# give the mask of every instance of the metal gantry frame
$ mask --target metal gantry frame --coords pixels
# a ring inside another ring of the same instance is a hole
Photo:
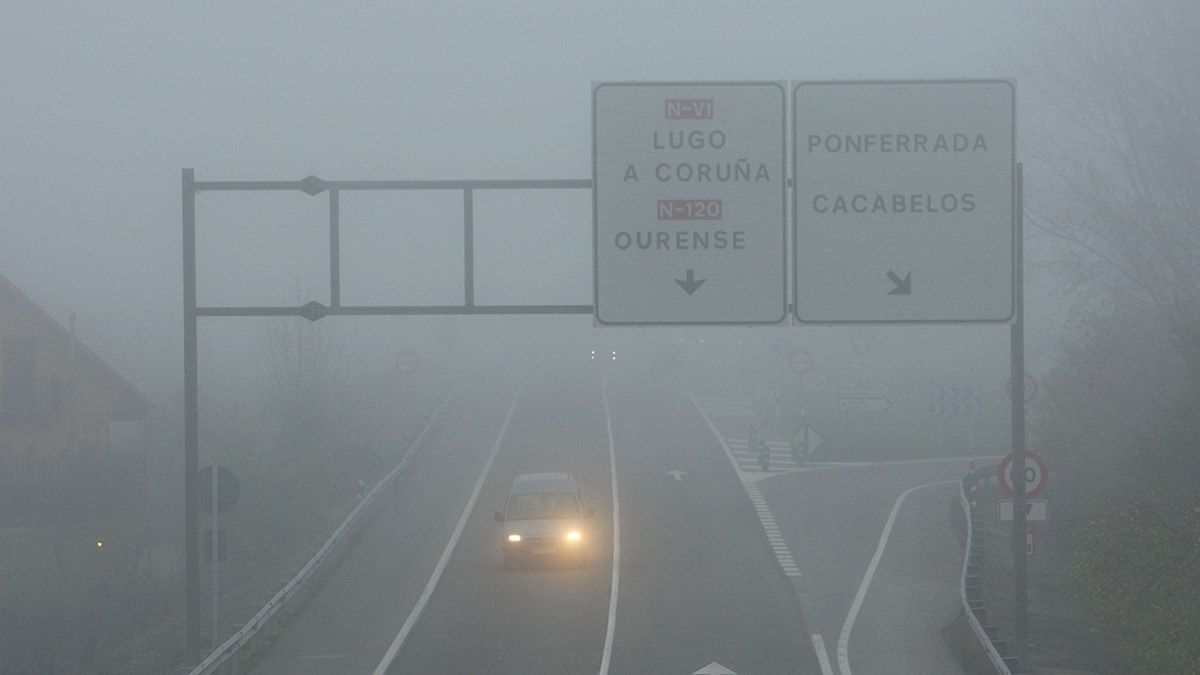
[[[592,189],[591,179],[508,180],[392,180],[326,181],[311,175],[298,181],[196,181],[194,169],[182,169],[183,291],[184,323],[185,548],[185,592],[187,649],[190,657],[202,650],[198,510],[199,401],[198,396],[198,319],[202,317],[252,317],[295,316],[314,321],[329,316],[496,315],[594,315],[593,305],[478,305],[475,301],[474,264],[474,193],[483,190]],[[196,237],[196,193],[218,191],[299,191],[312,196],[328,193],[330,304],[312,301],[300,306],[197,306]],[[461,305],[342,305],[340,284],[340,196],[343,191],[432,191],[461,191],[463,214],[464,297]]]
[[[196,655],[202,650],[198,525],[198,453],[199,425],[197,327],[199,317],[250,317],[295,316],[314,321],[329,316],[495,315],[594,315],[594,305],[476,305],[474,289],[474,192],[484,190],[593,189],[592,179],[500,180],[394,180],[326,181],[311,175],[298,181],[196,181],[193,168],[182,169],[184,356],[185,514],[186,635],[189,656]],[[328,306],[314,300],[300,306],[197,306],[195,194],[208,191],[298,191],[314,196],[328,192],[330,299]],[[340,195],[342,191],[460,191],[463,198],[464,296],[462,305],[341,305],[340,286]],[[1025,467],[1025,453],[1023,223],[1023,172],[1021,163],[1016,163],[1015,247],[1014,256],[1015,314],[1010,326],[1010,387],[1013,465]],[[1014,513],[1011,551],[1014,565],[1014,640],[1022,663],[1028,664],[1027,565],[1024,543],[1026,494],[1024,480],[1015,480],[1014,485]]]

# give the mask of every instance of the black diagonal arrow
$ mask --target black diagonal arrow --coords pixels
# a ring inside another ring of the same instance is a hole
[[[890,295],[911,295],[911,271],[907,273],[902,280],[894,271],[889,271],[886,276],[892,281],[895,286],[892,290],[887,293]]]
[[[675,279],[676,282],[690,297],[707,279],[695,279],[693,269],[690,268],[686,270],[686,280]]]

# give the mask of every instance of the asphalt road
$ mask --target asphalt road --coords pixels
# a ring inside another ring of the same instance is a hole
[[[266,651],[255,673],[697,673],[814,673],[849,675],[847,664],[857,673],[959,673],[940,639],[940,630],[957,612],[957,572],[962,556],[950,515],[952,485],[918,488],[896,509],[896,499],[911,488],[958,478],[966,463],[943,462],[864,467],[834,467],[761,476],[738,470],[713,430],[674,380],[630,367],[581,365],[528,378],[494,376],[466,387],[451,402],[426,445],[415,454],[390,501],[321,589]],[[587,505],[597,512],[586,535],[594,546],[592,560],[582,569],[502,570],[499,543],[503,528],[491,515],[502,508],[513,475],[546,470],[574,473]],[[613,474],[620,516],[619,566],[613,570]],[[880,550],[880,538],[894,508],[889,542]]]
[[[958,586],[964,552],[952,513],[957,487],[942,482],[957,480],[966,470],[966,461],[827,468],[777,475],[756,483],[767,499],[803,575],[792,580],[814,634],[821,635],[830,659],[841,675],[885,673],[892,675],[944,675],[963,672],[942,638],[942,629],[954,619],[961,608]],[[894,508],[896,514],[882,550],[879,544]],[[895,502],[912,487],[900,506]],[[871,567],[877,551],[879,561]]]
[[[395,494],[365,530],[328,579],[256,663],[253,672],[262,675],[313,675],[329,673],[371,673],[418,599],[468,498],[473,481],[482,467],[517,384],[516,380],[494,377],[461,390],[449,404],[431,435],[415,454],[397,482]]]
[[[611,673],[692,673],[714,661],[736,673],[820,673],[800,608],[765,538],[752,505],[717,441],[676,383],[646,378],[614,378],[611,392],[623,530],[620,588]],[[685,472],[678,481],[670,471]]]
[[[957,501],[957,482],[970,466],[967,459],[901,461],[867,464],[814,464],[801,469],[790,461],[790,451],[772,448],[772,471],[766,474],[747,455],[744,442],[747,428],[760,427],[747,404],[729,400],[697,399],[716,432],[724,438],[749,490],[760,495],[768,528],[774,528],[797,572],[788,576],[803,607],[815,648],[827,661],[826,674],[950,675],[963,671],[942,637],[942,630],[958,616],[961,608],[959,585],[964,550]]]

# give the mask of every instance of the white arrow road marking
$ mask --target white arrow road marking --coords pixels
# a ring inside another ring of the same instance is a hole
[[[517,389],[486,462],[481,471],[459,520],[424,590],[398,633],[372,675],[385,675],[420,616],[433,593],[460,537],[503,440],[521,395],[528,381]]]
[[[735,672],[714,661],[699,670],[695,671],[692,675],[736,675]]]
[[[839,667],[842,675],[852,675],[848,655],[848,644],[851,632],[887,543],[893,526],[901,506],[908,495],[918,490],[942,485],[959,484],[957,480],[920,485],[909,489],[902,493],[895,502],[886,522],[878,544],[843,625],[839,638],[837,651]]]
[[[672,470],[665,473],[671,476],[677,481],[681,481],[683,476],[687,475],[687,472],[679,470]]]

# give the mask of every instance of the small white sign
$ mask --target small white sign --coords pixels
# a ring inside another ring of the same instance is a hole
[[[786,319],[786,263],[785,86],[775,82],[709,83],[598,83],[593,89],[594,304],[596,321],[601,324],[778,324]]]
[[[1043,522],[1048,520],[1048,500],[1026,500],[1026,521]],[[1010,521],[1014,520],[1013,500],[1001,500],[998,502],[999,508],[999,521]]]

